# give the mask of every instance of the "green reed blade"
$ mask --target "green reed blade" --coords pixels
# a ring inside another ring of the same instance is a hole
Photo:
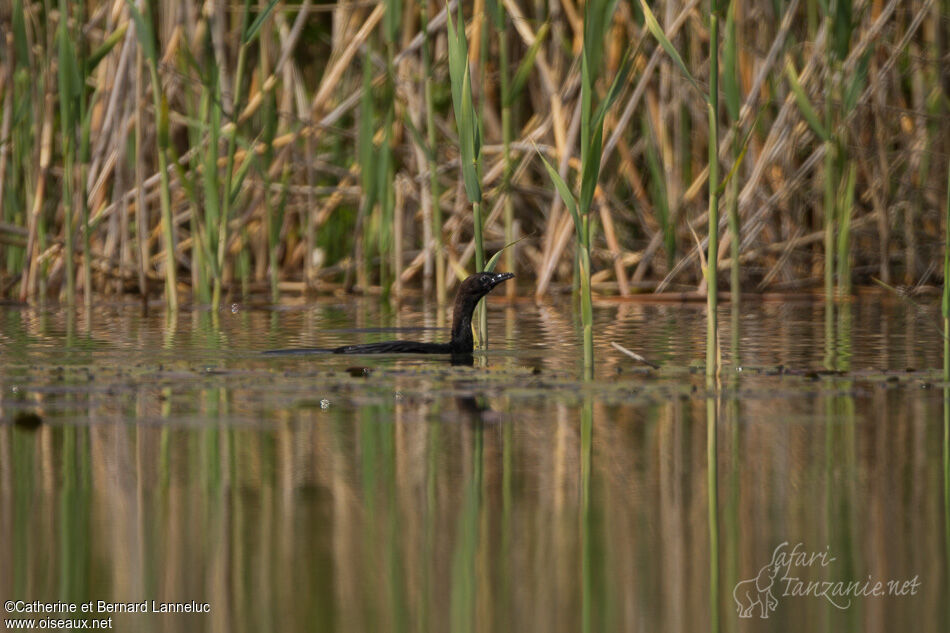
[[[507,243],[492,256],[484,266],[484,272],[492,272],[500,257],[508,248],[526,239],[529,236],[524,236],[516,240]]]
[[[203,167],[201,171],[204,199],[201,207],[204,212],[203,228],[205,235],[205,246],[208,251],[207,261],[213,272],[212,279],[218,279],[220,271],[217,259],[217,247],[219,218],[221,213],[217,163],[219,147],[219,135],[221,115],[219,82],[214,77],[210,90],[206,89],[202,107],[206,109],[208,120],[209,137],[202,157]]]
[[[724,99],[729,116],[732,121],[738,121],[740,112],[741,101],[738,70],[737,47],[737,37],[735,21],[735,10],[736,0],[731,0],[727,12],[723,45],[722,74],[722,87]]]
[[[843,98],[844,107],[846,113],[850,113],[854,108],[860,95],[863,91],[866,83],[871,55],[874,51],[873,47],[869,47],[867,51],[860,59],[855,70],[851,75],[845,90]]]
[[[62,133],[72,135],[75,127],[78,122],[78,102],[81,92],[80,77],[77,65],[77,51],[72,36],[67,27],[69,15],[66,0],[60,0],[59,6],[60,14],[60,21],[57,33],[58,63],[58,83],[60,103],[60,113],[63,126]]]
[[[62,181],[63,192],[62,201],[64,213],[65,268],[67,301],[71,306],[75,300],[74,246],[72,185],[74,176],[74,166],[76,158],[75,134],[77,99],[79,93],[78,80],[78,71],[75,60],[76,52],[71,36],[67,28],[69,14],[65,0],[59,0],[59,24],[57,29],[58,77],[59,102],[64,161],[64,173]]]
[[[834,140],[826,136],[824,141],[825,145],[824,170],[824,235],[823,239],[824,255],[824,283],[826,319],[831,336],[828,340],[828,352],[826,366],[832,369],[834,350],[833,314],[834,284],[834,261],[835,203],[835,185],[837,181],[836,156],[837,152]],[[824,129],[833,129],[834,113],[832,99],[826,97],[824,110],[825,124]],[[833,86],[832,77],[830,73],[826,77],[825,93],[831,97]]]
[[[459,137],[463,176],[467,195],[471,202],[481,202],[482,196],[481,185],[478,172],[478,165],[480,142],[475,110],[473,106],[473,101],[469,67],[466,63],[461,86],[461,107],[458,116]]]
[[[361,169],[361,180],[364,212],[368,213],[375,201],[376,191],[375,187],[377,154],[373,140],[375,115],[372,88],[373,75],[369,52],[367,48],[363,60],[363,90],[361,98],[358,139],[358,150]]]
[[[582,52],[581,59],[581,108],[580,131],[580,143],[582,172],[586,169],[590,159],[593,146],[594,127],[592,114],[593,110],[594,87],[596,68],[592,67],[589,56],[586,52]],[[588,212],[591,198],[586,198],[582,183],[582,192],[578,201],[579,212],[582,216]]]
[[[86,60],[85,64],[86,68],[86,74],[89,75],[98,65],[113,49],[125,36],[128,26],[127,24],[123,24],[114,30],[110,35],[106,37],[101,45],[94,51],[90,55]]]
[[[395,51],[401,25],[402,11],[402,0],[384,0],[385,8],[383,31],[386,54],[386,80],[384,86],[383,102],[385,106],[385,114],[383,126],[384,139],[382,148],[386,170],[380,169],[378,184],[380,192],[382,229],[380,236],[380,282],[383,290],[381,298],[387,300],[393,281],[391,275],[399,274],[401,263],[394,260],[400,254],[394,241],[402,237],[397,236],[395,210],[395,190],[393,184],[395,174],[394,135],[396,116],[396,88]]]
[[[143,53],[147,61],[151,63],[157,61],[156,50],[154,36],[151,26],[151,19],[146,19],[135,5],[132,0],[125,0],[133,20],[136,26],[136,35]]]
[[[856,176],[856,165],[852,163],[846,180],[842,184],[838,205],[840,214],[837,251],[838,279],[839,290],[843,294],[850,294],[850,279],[851,275],[850,266],[850,233]]]
[[[852,0],[835,0],[833,8],[830,10],[834,12],[833,21],[833,42],[832,51],[836,59],[843,60],[847,57],[850,46],[851,35],[853,30],[852,11]]]
[[[645,142],[645,156],[650,176],[649,183],[661,230],[663,234],[668,267],[672,267],[676,246],[675,231],[670,221],[669,200],[666,185],[665,176],[657,149],[655,136],[651,128],[648,116],[645,112],[642,118],[641,132]]]
[[[725,190],[728,184],[733,178],[738,171],[746,155],[752,135],[765,108],[761,108],[757,114],[755,119],[742,140],[740,145],[734,147],[738,147],[738,153],[729,171],[719,184],[717,188],[717,193],[722,194]]]
[[[458,129],[462,173],[468,198],[472,203],[481,202],[482,194],[478,170],[478,163],[480,148],[480,140],[471,87],[471,73],[468,61],[468,49],[460,2],[458,9],[458,23],[453,25],[450,11],[447,20],[448,32],[450,75],[454,110]],[[479,242],[481,235],[481,227],[476,225],[476,232]],[[480,251],[480,244],[475,248]]]
[[[593,131],[586,151],[586,155],[582,157],[581,184],[581,190],[578,202],[578,209],[581,214],[586,214],[590,211],[599,177],[603,134],[603,129],[600,124]]]
[[[470,65],[468,61],[468,49],[462,12],[462,4],[458,4],[458,19],[456,23],[452,23],[451,12],[447,15],[449,66],[454,111],[459,138],[459,150],[462,174],[467,196],[473,207],[473,220],[476,270],[483,271],[484,261],[483,233],[481,208],[482,192],[479,163],[480,159],[481,140],[480,135],[481,122],[476,113],[472,92]],[[480,325],[479,339],[483,341],[485,317],[484,306],[481,306],[478,321]]]
[[[162,91],[158,71],[156,50],[150,12],[143,16],[130,0],[126,0],[131,15],[136,24],[136,34],[147,62],[153,96],[153,106],[158,120],[158,136],[159,145],[157,153],[160,182],[159,190],[162,232],[166,248],[165,267],[165,284],[166,300],[170,311],[175,312],[178,306],[177,299],[177,277],[174,238],[171,211],[170,188],[167,165],[167,150],[169,142],[168,125],[168,106]]]
[[[828,131],[821,123],[817,114],[799,81],[798,74],[790,57],[787,61],[785,68],[786,75],[800,111],[813,130],[824,142],[830,139]]]
[[[381,158],[377,162],[377,177],[376,186],[379,198],[380,214],[380,227],[378,237],[378,241],[380,257],[380,283],[383,291],[382,298],[386,301],[390,288],[390,255],[393,251],[395,194],[393,185],[394,179],[394,158],[391,145],[392,133],[395,113],[393,105],[392,92],[384,99],[388,103],[383,122],[383,129],[384,135],[381,151]]]
[[[229,196],[229,204],[234,204],[241,192],[244,181],[251,167],[257,164],[257,154],[253,149],[260,137],[260,134],[250,145],[250,147],[246,149],[243,160],[235,173],[231,186],[231,190]]]
[[[423,137],[421,133],[412,121],[410,113],[407,108],[403,113],[402,122],[410,133],[410,137],[416,145],[423,153],[427,161],[435,161],[435,154]]]
[[[486,12],[491,18],[494,28],[500,32],[505,30],[505,22],[506,12],[502,0],[486,0]]]
[[[511,83],[508,93],[504,101],[504,105],[509,106],[515,102],[520,95],[534,67],[536,57],[546,36],[550,29],[550,22],[544,22],[535,35],[535,40],[526,52],[516,71]]]
[[[279,0],[271,0],[268,5],[257,16],[253,23],[252,22],[245,32],[242,38],[242,45],[245,46],[252,42],[257,36],[264,23]]]
[[[607,110],[614,104],[627,80],[629,73],[632,68],[633,62],[637,52],[643,40],[631,53],[625,55],[617,72],[603,99],[594,114],[592,123],[594,127],[601,126],[605,118]]]
[[[708,152],[709,190],[707,246],[708,250],[707,291],[706,377],[709,382],[719,371],[718,316],[718,264],[719,196],[716,185],[719,179],[719,134],[718,129],[719,97],[719,24],[717,0],[711,0],[709,16],[710,32],[709,92],[707,96],[707,108],[709,124]]]
[[[458,29],[453,22],[451,12],[447,11],[448,53],[451,91],[456,110],[458,110],[461,103],[461,92],[462,78],[467,61],[468,52],[461,10],[461,3],[459,3],[458,12]]]
[[[643,10],[644,20],[648,29],[661,46],[679,68],[685,77],[696,90],[705,96],[706,92],[701,87],[689,71],[676,49],[666,35],[645,0],[640,0],[640,5]]]
[[[384,0],[386,9],[384,19],[384,35],[387,42],[394,42],[398,39],[402,16],[402,4],[401,0]]]
[[[583,228],[579,214],[576,200],[569,187],[556,170],[546,159],[537,148],[535,148],[545,167],[548,174],[555,186],[562,200],[572,216],[574,223],[576,232],[578,236],[583,235]]]
[[[601,68],[604,52],[606,35],[616,7],[617,0],[590,0],[585,3],[583,25],[584,31],[583,56],[587,61],[592,72],[598,75]]]
[[[14,39],[14,49],[18,65],[25,64],[30,57],[29,52],[29,43],[27,38],[25,16],[22,0],[14,0],[11,26]]]
[[[280,275],[278,256],[280,245],[280,230],[284,220],[288,198],[290,181],[292,170],[289,164],[284,166],[281,182],[281,194],[268,226],[268,252],[271,289],[271,300],[276,303],[279,299],[280,295],[279,281]]]

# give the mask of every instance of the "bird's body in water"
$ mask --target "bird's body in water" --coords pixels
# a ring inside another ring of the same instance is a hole
[[[453,314],[453,322],[450,341],[446,343],[434,343],[400,340],[363,344],[348,345],[329,349],[308,348],[275,350],[264,352],[269,355],[279,355],[321,353],[352,354],[389,354],[400,353],[470,355],[474,349],[474,340],[472,330],[472,317],[478,302],[496,286],[505,281],[514,277],[513,273],[476,273],[465,279],[460,286],[456,296]]]

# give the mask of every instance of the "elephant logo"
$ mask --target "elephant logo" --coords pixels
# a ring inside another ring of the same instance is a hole
[[[757,604],[760,608],[760,618],[769,618],[769,613],[775,610],[778,604],[778,599],[772,594],[772,587],[781,566],[775,561],[773,556],[773,561],[762,568],[756,577],[741,581],[735,586],[733,595],[737,605],[738,614],[740,618],[750,618]]]

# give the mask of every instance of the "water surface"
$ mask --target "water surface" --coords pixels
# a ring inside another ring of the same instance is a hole
[[[841,307],[829,322],[818,302],[749,302],[736,319],[722,306],[723,372],[718,389],[708,390],[703,375],[705,323],[701,305],[603,301],[595,305],[596,381],[581,383],[577,325],[571,303],[489,303],[490,349],[465,368],[434,357],[260,356],[268,348],[335,345],[397,337],[442,340],[447,334],[430,305],[381,310],[375,302],[323,300],[314,305],[269,309],[237,305],[214,321],[208,311],[184,311],[173,321],[129,305],[99,305],[92,313],[0,307],[0,599],[30,602],[208,603],[210,614],[114,614],[112,624],[119,631],[747,631],[946,631],[948,611],[947,447],[938,307],[869,297]],[[788,563],[765,570],[775,608],[740,619],[734,591],[746,609],[749,583],[773,560]],[[820,582],[835,583],[912,582],[901,595],[832,597]],[[663,365],[650,371],[609,346],[613,340]]]

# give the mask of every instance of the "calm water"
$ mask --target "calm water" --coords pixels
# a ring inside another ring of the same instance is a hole
[[[109,618],[117,631],[717,631],[946,631],[949,622],[946,428],[938,305],[920,307],[875,297],[858,300],[827,323],[821,303],[750,303],[739,320],[740,337],[725,305],[722,334],[724,368],[719,398],[710,397],[701,373],[705,327],[700,306],[607,302],[596,305],[597,380],[580,384],[576,322],[570,304],[490,303],[491,349],[468,368],[422,357],[261,357],[264,348],[333,345],[399,336],[435,340],[445,337],[431,308],[417,305],[385,313],[371,302],[325,300],[316,306],[267,310],[234,306],[215,327],[208,312],[184,312],[170,324],[161,313],[144,319],[136,307],[101,306],[91,315],[0,307],[0,599],[94,605],[91,614],[2,614],[2,618]],[[99,603],[207,603],[210,613],[98,613]],[[608,346],[613,340],[663,365],[651,372]]]

